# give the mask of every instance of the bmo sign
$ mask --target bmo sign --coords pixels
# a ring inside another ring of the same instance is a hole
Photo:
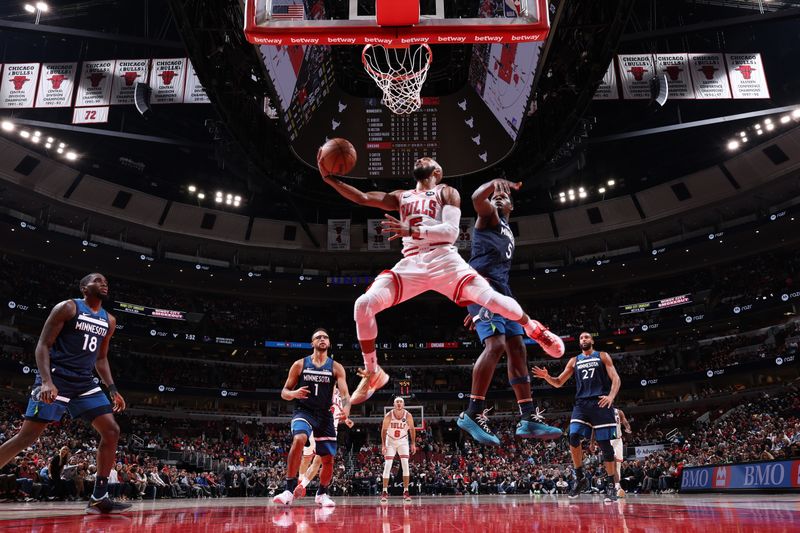
[[[681,484],[681,492],[703,491],[710,492],[743,491],[767,491],[800,490],[800,460],[792,461],[779,461],[700,467],[688,467],[683,470]]]

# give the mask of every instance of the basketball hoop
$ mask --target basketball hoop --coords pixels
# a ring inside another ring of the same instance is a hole
[[[391,47],[367,44],[364,48],[362,54],[362,61],[367,72],[383,93],[382,103],[393,112],[400,115],[413,113],[422,106],[421,89],[425,81],[432,62],[432,52],[430,47],[426,44],[400,47]]]

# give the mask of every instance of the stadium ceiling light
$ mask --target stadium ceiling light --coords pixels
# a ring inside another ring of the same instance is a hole
[[[583,187],[579,187],[578,192],[579,190],[579,194],[581,192],[585,192],[585,188]]]
[[[225,200],[226,205],[231,205],[232,203],[232,199],[229,199],[229,198]]]
[[[193,185],[189,185],[188,187],[188,191],[192,193],[196,192],[196,187]]]
[[[771,118],[768,118],[764,120],[764,124],[767,125],[772,124],[772,122]]]
[[[38,136],[35,136],[31,138],[31,140],[34,144],[38,144],[40,139]]]
[[[234,207],[240,207],[240,202],[234,201],[233,204]]]
[[[54,142],[54,138],[50,137],[48,137],[47,140],[48,143],[52,143]]]
[[[65,148],[66,146],[66,144],[62,142],[60,143],[59,144],[59,148]]]
[[[564,192],[560,192],[559,195],[562,199],[563,198],[566,196],[566,193]]]
[[[34,136],[38,137],[41,136],[41,132],[39,131],[35,131],[34,134]]]
[[[748,137],[742,137],[741,142],[746,143],[749,141]]]
[[[582,198],[582,199],[587,197],[587,193],[584,191],[583,191],[579,193],[579,197]]]
[[[24,7],[25,11],[32,14],[36,12],[36,7],[30,4],[25,4]]]
[[[611,179],[612,180],[608,180],[607,184],[609,187],[613,187],[615,184],[615,180]]]
[[[756,131],[757,135],[763,135],[763,130],[759,129]]]
[[[561,203],[565,203],[566,201],[566,197],[562,196],[560,198]]]
[[[30,133],[26,130],[22,130],[21,132],[20,130],[20,136],[27,139],[28,138],[30,137]]]
[[[201,200],[205,199],[205,194],[201,192],[197,194],[197,198]]]
[[[2,130],[7,131],[9,132],[15,130],[15,126],[11,121],[5,120],[0,123],[0,127],[2,127]]]
[[[769,131],[773,131],[775,127],[774,124],[770,123],[766,125],[766,130]]]
[[[49,149],[50,148],[52,147],[52,144],[49,142],[45,144],[45,147]]]
[[[241,196],[237,195],[235,195],[234,198],[234,202],[238,202],[237,203],[241,202]]]
[[[224,199],[220,196],[216,196],[215,198],[215,202],[217,203],[221,203],[223,200]]]
[[[48,12],[49,10],[49,5],[44,2],[40,1],[35,4],[36,9],[43,12]]]
[[[796,109],[792,112],[792,117],[796,119],[800,119],[800,108]]]
[[[574,196],[574,189],[570,189],[569,188],[568,193],[570,196]]]
[[[786,116],[781,117],[780,122],[783,124],[790,122],[791,118],[789,115],[784,115]]]
[[[741,131],[739,135],[742,137],[746,137],[746,133],[745,131]]]
[[[76,153],[74,152],[67,152],[66,154],[66,158],[71,161],[73,161],[77,159],[78,157]]]
[[[605,187],[601,187],[598,189],[598,193],[603,194],[606,192],[606,188]]]
[[[727,145],[728,150],[732,150],[730,151],[736,150],[739,146],[739,142],[734,140],[731,140]]]

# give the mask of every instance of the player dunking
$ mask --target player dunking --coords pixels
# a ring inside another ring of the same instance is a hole
[[[19,433],[0,446],[0,467],[4,466],[21,451],[29,447],[38,439],[49,423],[60,421],[66,410],[74,420],[79,417],[90,423],[98,432],[101,438],[97,450],[97,471],[94,489],[86,510],[87,514],[118,513],[127,510],[131,505],[113,501],[108,495],[108,476],[116,461],[116,450],[120,431],[112,413],[125,410],[125,402],[114,384],[107,356],[110,342],[116,326],[116,318],[103,309],[102,304],[108,297],[108,282],[102,274],[92,273],[83,278],[78,285],[84,298],[63,301],[53,308],[45,322],[35,350],[38,372]],[[94,380],[93,369],[107,386],[114,407]]]
[[[316,454],[316,443],[312,432],[307,443],[304,447],[302,460],[299,469],[299,482],[293,492],[294,499],[303,498],[306,494],[306,488],[310,482],[314,479],[319,471],[322,464],[322,457]],[[334,429],[338,437],[338,426],[342,415],[341,398],[338,388],[334,388],[334,392],[333,403],[331,409],[333,416]],[[344,422],[349,428],[354,425],[353,421],[345,417]]]
[[[385,415],[382,425],[381,432],[382,453],[385,460],[383,475],[383,487],[381,497],[382,504],[388,502],[388,489],[389,477],[395,455],[400,455],[403,476],[403,485],[404,489],[403,498],[407,503],[411,501],[409,490],[410,477],[409,458],[416,454],[416,433],[412,415],[405,408],[403,397],[396,397],[393,403],[394,408]]]
[[[584,477],[582,439],[594,436],[603,454],[603,459],[607,475],[605,490],[605,502],[616,501],[617,466],[611,440],[617,438],[616,422],[612,405],[619,391],[621,381],[607,352],[595,352],[592,334],[584,332],[578,337],[582,352],[569,360],[565,369],[557,378],[551,377],[546,369],[534,366],[533,372],[536,377],[543,379],[554,387],[561,387],[576,371],[576,401],[571,417],[569,429],[569,439],[570,449],[576,473],[576,482],[569,493],[569,498],[575,498],[586,488],[588,480]]]
[[[527,361],[527,352],[523,339],[524,332],[522,326],[516,322],[495,314],[477,304],[470,304],[468,308],[469,313],[465,323],[475,329],[484,345],[484,349],[474,366],[472,374],[472,387],[468,409],[457,419],[457,425],[481,444],[500,445],[500,440],[489,428],[485,398],[495,370],[503,353],[507,353],[509,382],[515,392],[521,417],[516,429],[516,435],[524,438],[557,439],[563,434],[560,429],[544,424],[543,412],[533,404]],[[509,218],[513,209],[511,190],[519,190],[521,183],[513,183],[503,179],[497,179],[480,186],[472,195],[473,205],[478,216],[473,233],[471,258],[469,264],[499,292],[510,297],[509,276],[515,245],[514,235],[509,225]]]
[[[404,258],[391,269],[380,274],[363,295],[356,300],[354,311],[358,337],[365,365],[363,377],[352,398],[354,404],[364,402],[388,382],[389,376],[378,366],[375,345],[377,334],[376,314],[429,290],[439,292],[458,304],[476,303],[492,312],[518,322],[528,336],[539,342],[547,353],[559,358],[565,349],[559,337],[528,316],[514,299],[499,293],[462,258],[453,244],[458,236],[461,212],[459,194],[455,189],[441,183],[444,174],[441,167],[434,159],[425,157],[415,161],[413,174],[416,181],[416,188],[409,190],[363,192],[330,175],[318,164],[323,180],[345,198],[359,205],[400,212],[400,220],[386,213],[382,231],[391,234],[389,241],[402,237]]]
[[[333,466],[336,449],[336,431],[334,427],[332,408],[334,386],[338,387],[341,395],[341,419],[348,418],[350,409],[350,400],[346,381],[344,367],[327,355],[331,341],[326,330],[319,328],[312,335],[313,354],[294,362],[281,393],[282,399],[296,402],[291,424],[293,439],[287,462],[286,485],[285,491],[274,497],[273,502],[285,505],[291,504],[294,498],[293,492],[297,486],[297,478],[303,447],[313,431],[316,442],[317,454],[321,457],[322,469],[320,476],[320,486],[314,501],[324,507],[333,507],[335,504],[326,493],[333,476]]]

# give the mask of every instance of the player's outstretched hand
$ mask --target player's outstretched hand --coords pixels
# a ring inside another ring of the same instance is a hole
[[[303,386],[291,392],[293,399],[305,399],[309,397],[310,393],[308,386]]]
[[[517,191],[521,190],[522,182],[513,182],[503,179],[496,179],[492,181],[494,188],[494,194],[505,193],[510,196],[511,194],[511,190]]]
[[[533,367],[532,372],[534,376],[541,379],[545,379],[548,377],[550,377],[547,369],[540,367]]]
[[[472,317],[471,313],[467,313],[467,314],[464,320],[464,326],[470,331],[474,331],[475,329],[475,324]]]
[[[126,403],[122,395],[117,391],[112,398],[113,403],[113,407],[112,409],[114,413],[118,413],[124,411],[126,407]]]
[[[613,398],[609,396],[600,396],[599,399],[598,404],[601,408],[605,408],[610,407],[613,403]]]
[[[406,237],[411,235],[411,229],[409,225],[402,222],[398,219],[388,214],[384,214],[386,219],[381,222],[382,226],[382,233],[392,233],[388,240],[391,241],[399,238]]]

